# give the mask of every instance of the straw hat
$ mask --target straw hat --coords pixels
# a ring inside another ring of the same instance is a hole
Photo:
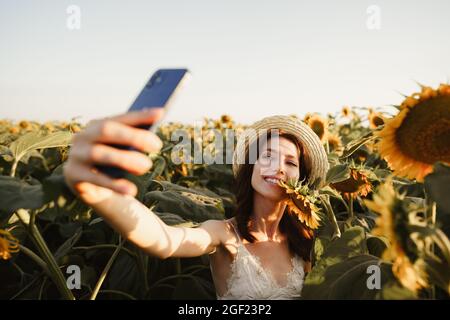
[[[260,137],[265,130],[278,129],[295,136],[303,147],[304,151],[304,159],[306,168],[310,171],[308,182],[311,187],[319,187],[324,183],[328,169],[328,162],[327,155],[319,138],[310,127],[297,118],[290,116],[277,115],[264,118],[249,127],[239,135],[233,158],[233,172],[235,177],[243,164],[238,163],[238,159],[244,159],[248,146],[256,141],[257,137]]]

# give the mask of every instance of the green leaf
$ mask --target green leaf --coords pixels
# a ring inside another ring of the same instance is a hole
[[[388,279],[392,279],[388,268],[381,266],[379,258],[369,255],[359,255],[343,260],[342,262],[334,264],[323,270],[319,273],[310,273],[307,278],[302,292],[303,298],[308,299],[374,299],[378,292],[377,288],[370,290],[367,283],[371,274],[368,268],[372,266],[380,266],[380,285],[382,286]]]
[[[81,271],[81,283],[82,285],[87,287],[91,287],[91,288],[95,286],[96,281],[98,277],[98,275],[95,269],[96,268],[94,268],[90,266],[84,266]]]
[[[330,153],[326,156],[328,157],[328,162],[330,166],[331,167],[339,164],[339,156],[335,153]]]
[[[304,283],[313,285],[320,280],[326,269],[333,265],[351,257],[368,253],[365,241],[366,238],[365,233],[363,228],[357,226],[348,228],[345,232],[343,232],[340,238],[330,241],[330,236],[327,237],[328,232],[324,229],[318,239],[314,245],[315,260],[319,260],[312,269],[308,276],[308,280]]]
[[[10,213],[19,209],[37,209],[42,207],[46,203],[44,193],[41,184],[34,185],[30,185],[17,178],[5,176],[0,176],[0,208],[2,208],[2,212]]]
[[[372,172],[378,177],[376,178],[380,180],[384,179],[384,180],[391,176],[392,174],[392,172],[391,171],[386,169],[377,168]]]
[[[354,140],[347,144],[345,148],[341,157],[341,159],[344,159],[350,156],[355,152],[362,146],[366,144],[368,142],[375,139],[375,136],[373,136],[373,132],[370,132],[358,139]]]
[[[387,248],[389,244],[386,240],[380,237],[374,236],[369,236],[366,243],[370,254],[379,258],[381,258],[383,253]]]
[[[11,161],[12,157],[12,155],[11,150],[7,147],[3,145],[0,145],[0,156],[1,156],[7,161]]]
[[[450,199],[448,189],[450,185],[450,166],[441,163],[437,163],[434,167],[433,172],[425,177],[425,181],[424,183],[426,192],[430,195],[431,199],[435,201],[441,212],[446,214],[450,214]]]
[[[68,254],[72,248],[77,242],[80,238],[82,234],[82,227],[78,227],[78,228],[75,233],[62,244],[56,251],[54,255],[56,260],[58,260]]]
[[[385,284],[379,292],[377,292],[376,299],[391,300],[410,300],[417,299],[417,296],[411,291],[401,285],[396,279],[392,279]]]
[[[423,259],[418,259],[416,262],[420,269],[425,271],[427,275],[429,283],[436,285],[445,291],[450,295],[450,266],[441,260],[428,255],[424,255]]]
[[[46,160],[44,156],[37,150],[31,150],[31,151],[27,153],[21,158],[21,162],[28,164],[30,158],[35,157],[40,159],[44,162],[42,163],[46,163]]]
[[[339,193],[339,192],[332,188],[328,186],[327,186],[320,189],[319,192],[322,195],[327,195],[333,197],[337,199],[342,199],[342,197]]]
[[[17,138],[17,136],[13,134],[7,133],[2,133],[4,134],[0,134],[0,145],[7,146],[13,141]]]
[[[160,182],[165,189],[161,191],[151,191],[145,195],[143,203],[149,207],[157,203],[154,209],[157,212],[164,212],[176,214],[183,218],[183,219],[198,222],[202,222],[209,219],[224,219],[224,209],[222,199],[214,193],[206,189],[202,190],[191,188],[187,188],[163,181]]]
[[[26,134],[18,138],[18,139],[11,143],[10,148],[12,154],[16,162],[20,161],[26,154],[35,150],[49,148],[57,147],[61,147],[69,145],[72,137],[72,133],[65,131],[60,131],[45,135],[37,131],[33,131]]]
[[[333,167],[328,170],[326,178],[327,184],[340,182],[345,180],[349,178],[350,176],[350,169],[348,165],[346,164],[341,164]]]
[[[190,300],[210,300],[216,298],[208,291],[202,278],[193,276],[186,278],[182,278],[178,281],[173,293],[172,299],[179,300],[187,299]],[[205,284],[210,284],[209,282]]]
[[[57,174],[58,169],[58,168],[54,170],[52,174],[42,180],[42,186],[46,199],[51,200],[57,200],[62,195],[66,200],[66,202],[73,201],[76,197],[67,186],[65,182],[63,174]]]
[[[314,257],[315,261],[319,261],[322,257],[327,247],[331,241],[330,238],[324,237],[316,237],[314,241],[313,251],[314,253]]]
[[[343,259],[351,257],[357,255],[369,253],[365,241],[367,237],[363,228],[358,226],[348,228],[345,232],[342,233],[341,237],[331,242],[324,254],[323,259],[331,258],[327,263],[329,265],[343,260]]]
[[[105,289],[117,290],[125,292],[130,294],[136,297],[139,297],[143,295],[144,284],[139,281],[139,269],[136,262],[134,258],[130,257],[127,253],[120,252],[117,257],[112,266],[108,274],[104,284]]]
[[[372,299],[379,298],[384,299],[395,298],[414,298],[411,292],[399,287],[392,272],[392,264],[382,263],[378,257],[368,254],[369,250],[375,251],[373,247],[381,244],[374,240],[367,240],[363,228],[356,226],[348,229],[343,233],[341,238],[332,241],[324,247],[321,259],[316,263],[306,278],[302,293],[304,299]],[[379,266],[381,290],[373,289],[368,289],[367,282],[372,273],[369,272],[368,266]],[[372,248],[368,250],[366,242],[372,242],[370,245]]]
[[[162,175],[167,165],[166,161],[163,156],[158,156],[153,159],[153,165],[151,171],[151,177],[150,175],[149,179],[154,179],[157,177]]]

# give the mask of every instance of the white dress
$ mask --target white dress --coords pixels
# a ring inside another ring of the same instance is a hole
[[[292,259],[293,269],[287,275],[287,282],[286,286],[280,286],[272,275],[269,270],[264,269],[258,257],[250,253],[243,243],[235,226],[231,223],[239,242],[236,255],[231,265],[231,274],[227,282],[227,290],[225,294],[221,296],[217,295],[217,299],[222,300],[236,299],[237,300],[264,300],[269,299],[273,300],[280,299],[299,299],[305,276],[304,269],[305,264],[302,258],[296,255]]]

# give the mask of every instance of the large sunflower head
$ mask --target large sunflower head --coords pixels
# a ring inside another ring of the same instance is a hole
[[[383,259],[394,262],[392,269],[394,274],[403,286],[415,292],[419,289],[428,285],[423,274],[416,265],[412,264],[418,256],[412,245],[409,228],[411,214],[406,206],[404,197],[395,192],[390,180],[380,186],[377,193],[374,194],[372,201],[365,199],[365,203],[369,209],[379,214],[379,216],[376,221],[376,227],[371,231],[374,235],[386,237],[389,241],[390,245],[383,254]]]
[[[350,197],[354,198],[358,196],[366,197],[372,189],[372,184],[369,179],[370,173],[369,171],[359,167],[355,166],[350,166],[350,176],[345,180],[338,182],[329,184],[332,187],[342,194],[345,198],[349,199]]]
[[[436,91],[428,87],[423,87],[421,92],[406,98],[400,107],[399,113],[391,119],[385,119],[385,127],[380,131],[375,133],[380,139],[377,145],[380,155],[386,160],[390,167],[397,176],[405,177],[422,182],[427,174],[432,172],[434,163],[439,161],[450,164],[450,85],[442,84]]]
[[[288,198],[285,202],[287,206],[288,212],[298,217],[299,221],[304,224],[307,228],[312,229],[316,229],[320,226],[319,208],[315,205],[316,199],[311,193],[311,192],[306,184],[303,184],[297,180],[290,179],[286,182],[279,180],[279,185],[284,188]]]
[[[13,237],[9,231],[0,229],[0,258],[7,260],[11,258],[11,253],[15,253],[19,251],[19,242],[14,236]]]
[[[313,130],[322,142],[326,141],[327,136],[328,132],[328,120],[327,120],[319,115],[314,115],[309,118],[307,124],[308,122],[309,127]]]

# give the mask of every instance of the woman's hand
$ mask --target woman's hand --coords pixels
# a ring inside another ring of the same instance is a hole
[[[69,188],[87,204],[92,205],[110,197],[114,192],[119,194],[135,196],[138,188],[131,182],[125,179],[113,179],[95,169],[95,164],[116,166],[137,175],[145,174],[151,167],[152,163],[148,156],[138,151],[123,150],[111,147],[106,144],[119,144],[132,147],[145,152],[158,152],[162,146],[161,140],[150,131],[133,127],[144,124],[151,124],[159,120],[163,114],[163,109],[149,109],[141,111],[130,112],[116,116],[89,122],[85,129],[74,136],[68,159],[63,168],[65,180]]]

